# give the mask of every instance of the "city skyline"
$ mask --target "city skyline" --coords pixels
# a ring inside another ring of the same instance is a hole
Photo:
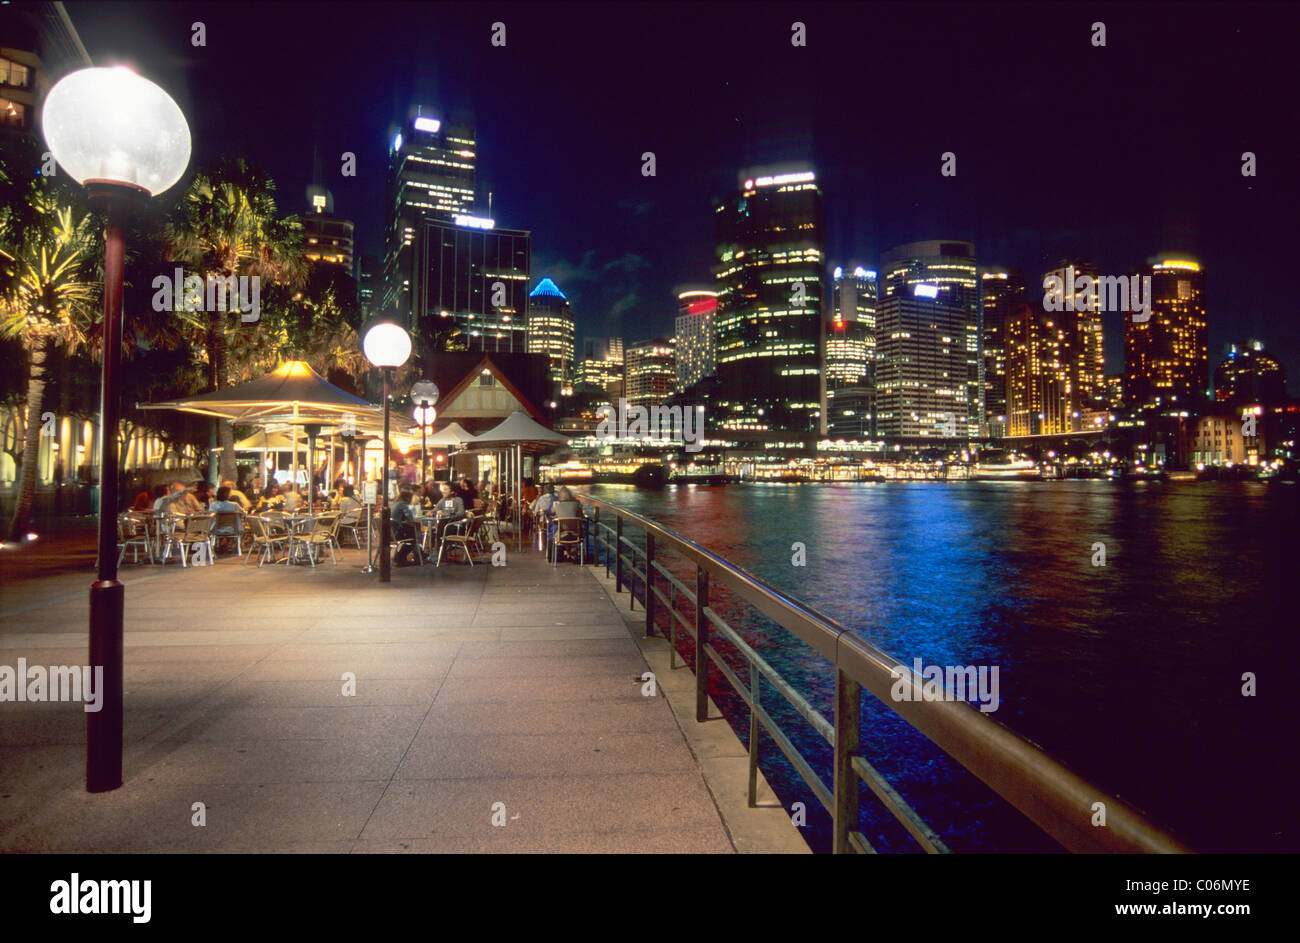
[[[971,241],[978,257],[1036,274],[1062,258],[1089,258],[1105,273],[1127,272],[1156,254],[1183,252],[1206,266],[1210,360],[1246,338],[1258,338],[1297,375],[1300,333],[1285,317],[1286,287],[1259,273],[1285,270],[1287,256],[1281,228],[1297,208],[1297,188],[1283,169],[1285,135],[1251,89],[1280,69],[1281,9],[1266,9],[1238,22],[1225,9],[1183,6],[1172,20],[1147,9],[1107,11],[1107,47],[1089,44],[1093,10],[1067,5],[1023,9],[1018,17],[987,18],[963,7],[936,23],[907,8],[811,6],[805,14],[809,47],[792,47],[787,11],[762,6],[743,19],[708,9],[685,31],[661,7],[648,7],[644,32],[604,36],[598,17],[508,6],[488,17],[471,10],[376,6],[376,16],[339,34],[334,24],[291,4],[259,15],[259,45],[384,51],[383,64],[326,99],[309,91],[312,72],[287,56],[248,76],[221,71],[216,50],[231,41],[245,6],[167,7],[145,22],[74,2],[68,9],[95,60],[120,57],[166,82],[195,119],[196,160],[242,149],[276,177],[285,208],[298,207],[318,148],[339,215],[357,223],[357,253],[378,254],[382,243],[384,168],[389,129],[417,103],[440,109],[444,121],[471,120],[478,137],[480,176],[500,226],[534,233],[533,269],[562,285],[574,306],[578,335],[627,335],[635,322],[649,335],[672,332],[675,285],[707,279],[712,237],[711,205],[731,191],[741,166],[803,159],[815,166],[826,197],[826,269],[850,259],[873,262],[892,246],[932,239]],[[864,32],[894,37],[852,77],[833,53]],[[905,132],[886,143],[843,120],[846,98]],[[499,69],[485,69],[471,36],[488,46],[493,20],[509,26]],[[670,61],[707,51],[725,79],[675,74]],[[1218,63],[1215,83],[1176,71],[1190,48]],[[1106,316],[1106,372],[1122,368],[1120,319]],[[1061,147],[1075,129],[1098,128],[1116,147]],[[923,106],[956,81],[969,98],[928,113]],[[274,117],[255,104],[269,77],[283,100]],[[198,19],[207,22],[207,48],[190,47],[189,26]],[[356,153],[358,176],[339,178],[337,154]],[[1049,133],[1016,134],[1045,115],[1060,115]],[[1256,153],[1259,177],[1241,177],[1241,153]],[[1226,29],[1206,34],[1207,11],[1224,12]],[[941,154],[956,154],[957,176],[941,177]],[[641,177],[642,153],[656,154],[656,177]],[[590,77],[617,69],[617,88],[603,88]],[[556,61],[554,51],[583,47],[582,61]],[[907,95],[882,94],[905,75]],[[938,65],[920,70],[912,60],[924,52]],[[271,120],[283,129],[271,139],[264,130]],[[989,134],[988,119],[1012,133]]]

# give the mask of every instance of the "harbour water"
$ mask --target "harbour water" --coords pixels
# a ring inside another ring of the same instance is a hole
[[[1282,484],[1061,481],[1057,482],[919,482],[673,486],[654,492],[611,484],[582,489],[663,523],[834,619],[906,664],[999,666],[1000,705],[993,716],[1105,790],[1136,805],[1200,851],[1298,851],[1294,790],[1296,709],[1285,694],[1295,670],[1296,587],[1300,580],[1300,487]],[[863,752],[955,851],[1051,851],[1059,848],[872,696],[864,693]],[[811,650],[747,609],[722,603],[730,620],[830,718],[834,678]],[[806,834],[815,850],[827,850],[829,818],[769,740],[763,766],[787,809],[803,801],[809,813]],[[864,832],[880,851],[912,851],[917,847],[863,789]],[[783,709],[780,714],[829,782],[829,750],[808,726]],[[730,698],[723,708],[742,739],[747,732],[743,702]],[[1243,696],[1243,674],[1255,675],[1258,696]],[[799,543],[806,547],[806,566],[794,565]]]

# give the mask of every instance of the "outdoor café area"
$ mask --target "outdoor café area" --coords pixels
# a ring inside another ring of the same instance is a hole
[[[454,421],[436,429],[436,386],[418,383],[412,392],[415,427],[403,422],[394,429],[381,409],[329,383],[304,362],[288,362],[266,376],[233,388],[140,408],[174,409],[260,428],[234,445],[237,454],[257,453],[258,472],[246,494],[231,482],[215,493],[173,482],[170,494],[160,485],[150,507],[141,494],[135,507],[117,515],[118,564],[203,566],[232,555],[246,565],[318,566],[347,564],[345,549],[364,554],[363,573],[380,572],[385,554],[397,565],[481,565],[506,546],[519,553],[530,544],[556,564],[565,557],[583,562],[590,556],[586,523],[578,501],[536,503],[538,493],[524,475],[527,460],[564,445],[569,441],[518,410],[480,435],[470,435]],[[393,457],[419,443],[420,467],[415,479],[400,474]],[[441,482],[430,479],[429,447],[444,450],[450,459]],[[467,470],[453,482],[453,463]],[[281,472],[281,455],[288,453],[285,472]]]
[[[382,508],[374,503],[341,511],[337,506],[344,501],[321,501],[314,507],[291,512],[281,510],[174,513],[170,511],[126,511],[118,516],[118,563],[196,566],[209,565],[222,555],[236,555],[245,567],[252,560],[259,568],[267,564],[316,566],[328,561],[336,567],[344,557],[344,546],[365,552],[365,572],[377,572]],[[426,507],[413,512],[412,520],[394,528],[390,554],[423,565],[463,563],[473,566],[492,554],[494,545],[514,542],[516,551],[533,545],[554,563],[569,557],[581,562],[589,557],[586,521],[580,510],[563,517],[554,508],[542,513],[526,507],[516,514],[511,496],[480,499],[480,507],[454,520]]]

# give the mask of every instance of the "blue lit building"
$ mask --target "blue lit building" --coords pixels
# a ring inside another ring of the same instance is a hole
[[[576,379],[574,369],[575,341],[575,323],[574,314],[566,296],[549,277],[544,277],[529,294],[527,317],[527,352],[546,355],[548,359],[552,381],[560,385],[562,390],[571,389]]]

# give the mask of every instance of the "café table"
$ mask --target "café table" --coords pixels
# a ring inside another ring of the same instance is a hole
[[[291,537],[289,541],[289,550],[283,562],[296,564],[311,565],[305,555],[311,552],[302,541],[292,540],[292,536],[302,536],[309,533],[318,515],[314,513],[304,511],[284,514],[283,520]]]

